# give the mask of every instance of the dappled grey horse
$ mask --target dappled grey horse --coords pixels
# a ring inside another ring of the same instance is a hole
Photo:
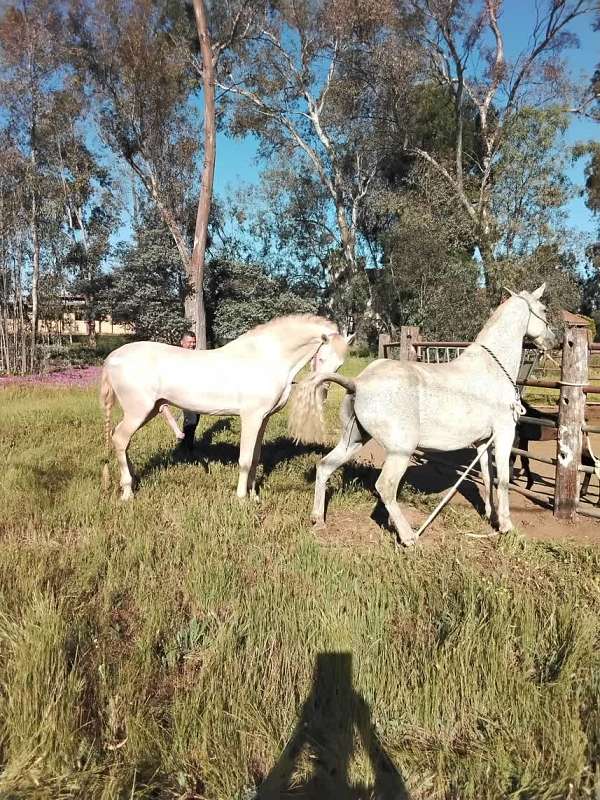
[[[239,415],[241,419],[241,434],[237,496],[246,497],[248,490],[255,495],[255,479],[263,435],[269,416],[283,407],[288,399],[294,377],[310,361],[315,374],[335,372],[343,363],[351,337],[341,336],[335,323],[317,316],[305,314],[278,318],[257,327],[224,346],[214,350],[189,350],[155,342],[135,342],[124,345],[111,353],[104,363],[101,382],[101,400],[104,411],[107,453],[110,449],[111,431],[110,414],[116,395],[124,415],[111,436],[119,464],[122,500],[132,498],[132,477],[127,452],[132,435],[156,415],[165,403],[208,415]],[[105,486],[109,481],[108,462],[103,472]]]
[[[396,502],[398,487],[416,447],[449,452],[474,445],[481,453],[492,434],[498,478],[498,525],[502,533],[512,528],[508,501],[509,460],[516,420],[521,410],[515,384],[521,359],[524,337],[529,336],[540,349],[550,349],[555,338],[547,323],[545,308],[540,299],[545,289],[543,285],[533,292],[515,293],[494,312],[474,342],[455,360],[446,364],[430,364],[382,359],[374,361],[354,380],[335,375],[313,375],[301,383],[292,399],[290,417],[290,433],[298,440],[306,441],[322,419],[322,397],[319,387],[323,382],[336,382],[347,390],[340,413],[342,432],[337,446],[318,464],[312,520],[316,525],[324,525],[326,483],[333,471],[356,454],[365,442],[372,438],[386,450],[386,460],[375,486],[404,545],[411,545],[417,538]],[[491,460],[486,449],[481,458],[485,489],[485,514],[491,519],[493,482],[491,475]]]

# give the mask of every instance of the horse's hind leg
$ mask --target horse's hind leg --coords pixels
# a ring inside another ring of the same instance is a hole
[[[121,498],[124,501],[131,499],[133,495],[132,488],[133,479],[131,472],[131,465],[129,461],[127,453],[130,441],[134,433],[138,430],[158,413],[158,408],[154,407],[149,410],[144,414],[139,412],[136,414],[126,412],[124,417],[116,427],[112,437],[120,470],[120,476]]]
[[[533,474],[530,467],[530,459],[527,457],[522,457],[523,468],[527,478],[526,485],[526,490],[531,490],[534,483],[534,479]]]
[[[477,451],[480,456],[481,473],[484,485],[484,495],[485,517],[491,521],[493,508],[493,482],[494,478],[493,474],[492,461],[489,455],[489,451],[486,443],[477,446]],[[514,465],[514,460],[511,461],[511,466]],[[514,455],[510,457],[514,459]]]
[[[588,494],[589,490],[589,486],[591,479],[591,473],[584,473],[584,477],[581,485],[580,492],[580,498],[584,498]]]
[[[169,408],[168,404],[164,403],[160,407],[159,411],[163,416],[165,420],[174,433],[178,440],[183,440],[185,436],[171,412]]]
[[[521,464],[526,477],[526,487],[528,491],[533,487],[534,479],[530,466],[530,461],[528,457],[521,455]],[[529,442],[530,441],[528,437],[521,434],[518,439],[518,448],[524,451],[528,452]],[[511,452],[511,459],[515,457]],[[510,482],[514,482],[511,479]]]
[[[346,395],[340,411],[340,418],[342,430],[341,436],[335,448],[320,461],[317,467],[313,508],[311,515],[311,522],[317,527],[324,527],[326,486],[328,479],[337,468],[351,459],[356,452],[360,449],[368,438],[361,429],[354,414],[354,402],[352,396]]]
[[[249,477],[253,469],[254,458],[258,461],[264,428],[266,424],[265,415],[263,412],[241,414],[241,428],[239,462],[239,473],[237,491],[237,496],[241,499],[246,498],[248,491]]]
[[[412,452],[407,451],[403,453],[389,453],[376,484],[376,489],[382,500],[393,524],[396,529],[401,542],[406,546],[413,544],[417,537],[401,511],[397,501],[397,495],[399,484],[407,469]]]

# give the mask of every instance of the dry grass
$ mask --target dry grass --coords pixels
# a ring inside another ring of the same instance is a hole
[[[17,387],[3,392],[0,443],[3,471],[0,492],[0,796],[10,798],[250,798],[278,760],[313,685],[313,670],[320,653],[351,653],[353,668],[352,712],[369,723],[415,800],[526,798],[549,800],[599,796],[600,552],[591,548],[536,544],[512,536],[497,542],[464,539],[463,533],[481,525],[471,512],[446,511],[447,534],[443,542],[398,553],[385,531],[371,547],[324,546],[307,526],[318,449],[294,448],[286,438],[284,413],[268,425],[261,503],[241,506],[235,497],[237,423],[217,426],[196,453],[209,459],[206,466],[173,458],[171,434],[161,420],[147,427],[132,447],[132,459],[142,479],[134,502],[125,506],[101,494],[102,426],[94,391]],[[353,516],[372,509],[368,470],[350,468],[335,480],[334,508]],[[363,745],[358,744],[347,768],[348,797],[371,797],[376,770]],[[295,764],[296,783],[309,783],[316,762],[303,756]],[[327,405],[331,427],[341,391],[332,390]]]

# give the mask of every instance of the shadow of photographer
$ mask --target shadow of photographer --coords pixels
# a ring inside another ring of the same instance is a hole
[[[384,750],[374,729],[368,704],[352,685],[352,657],[350,653],[322,653],[317,656],[311,692],[303,704],[297,724],[279,759],[258,790],[256,796],[257,800],[279,800],[285,798],[309,800],[409,800],[409,796],[400,773]],[[349,769],[356,742],[355,730],[358,735],[371,764],[374,781],[371,786],[351,783]],[[303,754],[309,755],[313,774],[307,779],[295,778]]]

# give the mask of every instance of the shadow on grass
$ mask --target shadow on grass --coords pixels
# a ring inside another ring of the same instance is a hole
[[[369,705],[352,686],[352,657],[349,652],[336,653],[320,653],[317,657],[311,690],[303,705],[295,728],[278,761],[257,790],[256,800],[277,800],[287,798],[298,800],[362,800],[373,796],[381,800],[408,800],[409,796],[401,774],[385,751],[372,723]],[[371,786],[352,783],[349,774],[356,743],[355,730],[369,760],[374,780]],[[294,777],[300,765],[304,750],[311,754],[311,775],[305,779]]]
[[[239,454],[239,442],[217,442],[212,439],[222,432],[231,430],[231,418],[223,417],[215,420],[196,440],[194,448],[190,451],[182,443],[157,452],[141,469],[137,477],[140,482],[157,470],[165,469],[174,464],[183,463],[201,466],[206,472],[210,463],[237,465]],[[424,495],[439,494],[448,490],[455,482],[459,474],[473,456],[473,451],[469,449],[443,453],[444,464],[439,464],[424,458],[421,463],[409,467],[401,485],[405,483]],[[315,454],[322,457],[332,449],[329,445],[315,444],[296,444],[288,437],[283,436],[264,442],[261,453],[258,486],[259,490],[268,476],[280,465],[290,460],[308,454]],[[377,498],[375,484],[380,471],[379,467],[354,462],[342,466],[342,487],[358,486],[370,492]],[[458,492],[482,517],[485,511],[479,484],[469,477],[460,485]],[[391,530],[386,509],[378,498],[371,518],[382,527]],[[308,487],[313,487],[316,467],[312,467],[303,473]]]
[[[35,493],[46,493],[53,496],[59,494],[65,490],[68,485],[75,477],[76,471],[57,468],[54,464],[46,469],[38,466],[33,466],[29,465],[21,467],[31,477]]]
[[[473,458],[473,451],[467,449],[443,454],[445,463],[443,466],[423,458],[422,463],[409,466],[401,482],[401,487],[407,485],[424,495],[440,494],[447,491],[455,482],[459,474]],[[370,518],[380,526],[390,531],[394,530],[390,525],[387,511],[377,494],[375,485],[380,472],[380,466],[351,462],[341,466],[343,490],[356,486],[366,490],[373,494],[377,501]],[[468,476],[459,487],[458,491],[479,514],[483,516],[485,508],[478,484]],[[315,479],[315,467],[305,471],[305,477],[308,483],[313,484]],[[327,494],[326,507],[331,499],[332,493],[330,490]]]
[[[140,481],[157,470],[165,469],[174,464],[184,463],[201,466],[207,472],[209,463],[217,463],[225,465],[237,465],[239,457],[239,442],[213,442],[213,438],[220,433],[231,429],[231,418],[219,418],[212,424],[196,439],[193,449],[189,449],[182,443],[160,451],[147,461],[137,474],[137,479]],[[288,437],[283,436],[263,442],[259,464],[262,468],[257,483],[258,490],[266,479],[277,466],[299,456],[315,453],[322,456],[330,449],[326,446],[317,444],[296,444]]]

